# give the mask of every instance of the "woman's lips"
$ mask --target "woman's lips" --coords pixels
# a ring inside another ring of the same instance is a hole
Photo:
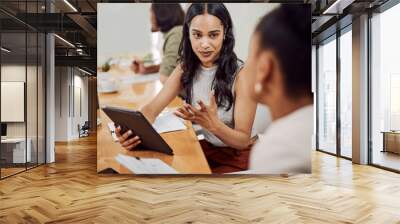
[[[200,54],[204,57],[208,57],[212,55],[212,51],[207,51],[209,52],[200,52]]]

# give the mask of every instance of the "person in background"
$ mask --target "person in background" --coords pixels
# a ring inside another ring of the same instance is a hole
[[[245,65],[244,72],[247,73],[248,81],[252,83],[251,94],[256,101],[269,106],[272,118],[272,123],[261,136],[253,148],[250,155],[249,173],[277,174],[298,173],[309,173],[311,169],[311,159],[313,124],[313,96],[311,90],[312,81],[311,70],[311,15],[309,6],[299,5],[283,5],[263,17],[258,24],[252,36],[249,57]]]
[[[183,26],[183,36],[179,51],[180,62],[166,82],[162,89],[155,98],[141,109],[144,116],[152,123],[164,108],[183,90],[186,103],[174,113],[178,116],[201,126],[206,140],[200,143],[213,173],[222,173],[246,170],[248,165],[249,147],[252,143],[251,132],[257,105],[255,101],[250,98],[248,90],[250,86],[241,70],[243,63],[237,57],[233,50],[235,42],[232,21],[229,12],[223,3],[192,3],[188,9]],[[141,142],[138,136],[133,137],[130,131],[122,133],[120,127],[116,127],[116,133],[120,143],[126,150],[132,150]]]
[[[155,73],[160,72],[160,80],[163,84],[174,70],[178,63],[178,53],[179,47],[182,37],[182,26],[184,18],[184,12],[179,3],[152,3],[150,9],[151,28],[151,32],[158,32],[160,31],[163,35],[164,40],[161,64],[155,65],[145,66],[145,58],[140,59],[136,57],[132,64],[132,70],[136,73],[142,74]]]

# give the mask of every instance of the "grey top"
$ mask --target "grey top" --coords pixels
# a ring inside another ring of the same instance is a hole
[[[195,77],[193,81],[192,98],[192,105],[198,108],[197,101],[202,100],[207,106],[209,103],[209,95],[215,75],[218,66],[207,68],[200,66],[196,73]],[[233,115],[234,109],[234,103],[231,108],[227,112],[225,108],[218,108],[217,111],[219,119],[229,127],[234,128],[234,119]],[[217,137],[206,129],[202,129],[200,133],[204,135],[206,141],[216,146],[221,147],[228,146],[224,143]],[[234,85],[236,78],[237,74],[243,66],[243,63],[239,62],[238,61],[239,65],[238,69],[234,75],[234,79],[232,87],[232,92],[234,97]],[[198,126],[195,126],[195,130],[199,128]]]

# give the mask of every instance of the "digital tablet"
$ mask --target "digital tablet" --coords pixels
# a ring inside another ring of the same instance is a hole
[[[136,147],[138,151],[139,150],[149,150],[164,153],[169,155],[173,155],[173,151],[169,146],[159,134],[148,121],[140,111],[131,110],[114,107],[108,106],[101,108],[107,115],[115,124],[121,126],[121,133],[124,133],[130,129],[133,133],[132,137],[136,135],[140,137],[141,143]]]

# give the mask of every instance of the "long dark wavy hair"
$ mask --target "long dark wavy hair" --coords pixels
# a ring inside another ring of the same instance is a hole
[[[233,33],[233,24],[229,12],[223,3],[193,3],[188,9],[184,20],[182,41],[181,41],[179,49],[179,60],[182,66],[183,74],[181,78],[181,82],[185,95],[185,101],[191,105],[193,84],[197,69],[198,69],[201,63],[199,59],[193,51],[191,46],[189,29],[191,21],[195,16],[207,13],[217,17],[223,24],[225,36],[219,56],[215,63],[218,67],[210,90],[214,90],[217,106],[224,108],[228,111],[232,107],[234,99],[232,92],[232,86],[235,74],[238,68],[238,60],[236,55],[233,51],[235,43],[235,39]]]

